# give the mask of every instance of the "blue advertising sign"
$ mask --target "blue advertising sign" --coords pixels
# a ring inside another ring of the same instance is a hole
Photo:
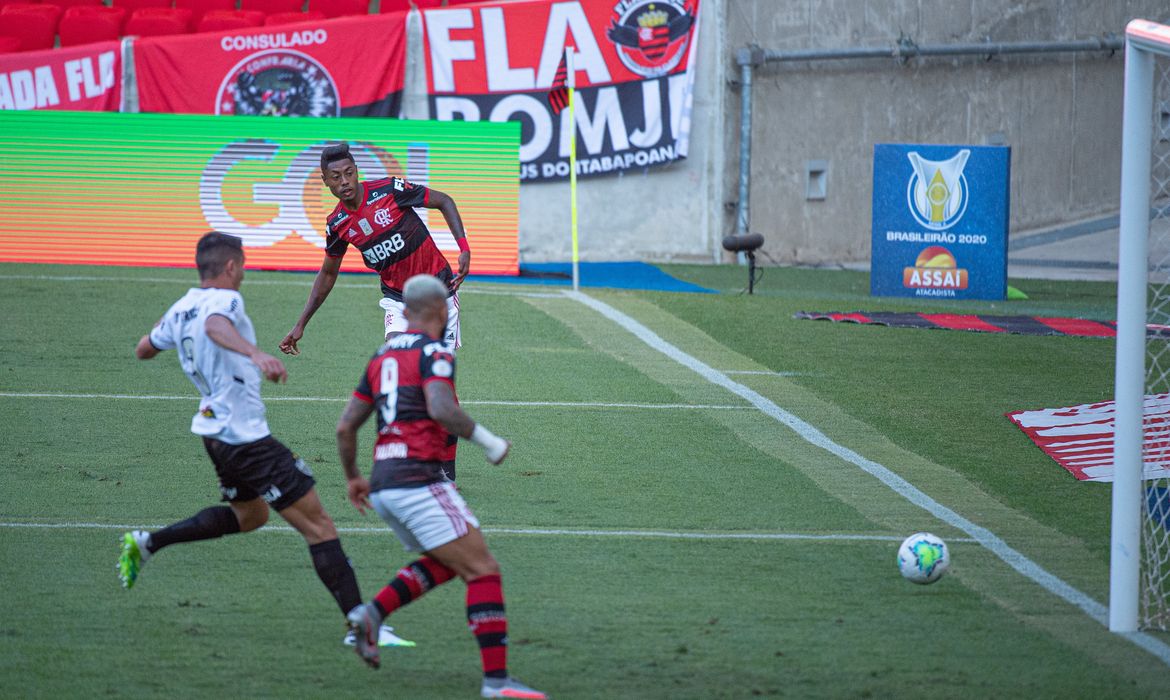
[[[1007,237],[1009,217],[1010,147],[1000,146],[967,146],[876,144],[874,150],[871,275],[871,294],[875,296],[898,296],[958,299],[1004,299],[1007,291]]]

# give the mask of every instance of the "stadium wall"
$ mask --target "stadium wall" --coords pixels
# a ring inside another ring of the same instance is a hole
[[[1094,53],[912,59],[902,64],[893,58],[775,64],[758,68],[754,73],[750,229],[766,236],[765,252],[779,262],[813,264],[861,263],[869,259],[873,145],[878,142],[1011,145],[1011,234],[1116,212],[1119,198],[1123,56]],[[719,55],[725,72],[733,67],[733,50],[753,43],[773,50],[889,46],[902,35],[920,45],[971,42],[1063,41],[1122,33],[1133,16],[1165,21],[1170,17],[1165,0],[1122,0],[1103,2],[1063,0],[725,0],[726,51]],[[805,163],[811,160],[829,161],[825,200],[805,200]],[[738,174],[736,158],[729,156],[722,178],[723,199],[734,201]],[[729,87],[724,100],[727,127],[739,125],[738,92]],[[738,129],[723,128],[722,151],[738,153]],[[734,216],[724,211],[721,227],[731,231]]]

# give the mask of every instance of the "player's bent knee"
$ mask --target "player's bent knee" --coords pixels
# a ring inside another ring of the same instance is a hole
[[[259,498],[251,501],[241,502],[233,502],[231,506],[238,520],[241,533],[248,532],[258,529],[268,522],[269,509],[266,503]]]

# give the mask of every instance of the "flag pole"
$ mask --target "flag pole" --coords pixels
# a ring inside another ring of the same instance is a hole
[[[566,55],[568,102],[570,139],[569,150],[571,217],[572,258],[572,269],[573,291],[579,291],[579,260],[578,227],[577,184],[576,151],[575,90],[574,49],[566,48]]]

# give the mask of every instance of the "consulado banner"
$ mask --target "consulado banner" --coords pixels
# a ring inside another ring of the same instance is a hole
[[[871,272],[871,295],[958,299],[1005,299],[1007,289],[1007,238],[1009,218],[1010,147],[999,146],[875,144],[874,149]]]
[[[119,111],[121,98],[122,67],[120,42],[116,40],[48,50],[0,54],[0,110],[32,110],[37,109],[111,111]]]
[[[556,180],[569,176],[570,111],[554,115],[546,98],[566,46],[575,47],[577,159],[580,176],[614,173],[664,164],[687,156],[694,77],[693,51],[698,35],[699,0],[573,0],[562,2],[520,0],[423,10],[430,116],[441,121],[519,121],[521,125],[521,177],[525,180]]]
[[[192,115],[0,110],[0,230],[0,261],[11,262],[193,267],[195,242],[210,229],[241,237],[250,269],[318,270],[324,257],[325,219],[337,203],[320,179],[320,152],[326,145],[347,140],[363,180],[399,176],[450,195],[458,206],[472,250],[472,274],[518,274],[519,125],[343,118],[326,120]],[[453,262],[459,251],[442,215],[437,209],[417,208],[441,251]],[[361,254],[350,250],[343,260],[342,271],[366,272]],[[99,135],[78,148],[77,134]],[[29,177],[29,163],[36,163],[36,177]],[[56,202],[46,216],[46,201]]]
[[[406,11],[229,31],[137,39],[133,45],[140,111],[145,112],[234,115],[398,117],[402,98],[406,51]]]

